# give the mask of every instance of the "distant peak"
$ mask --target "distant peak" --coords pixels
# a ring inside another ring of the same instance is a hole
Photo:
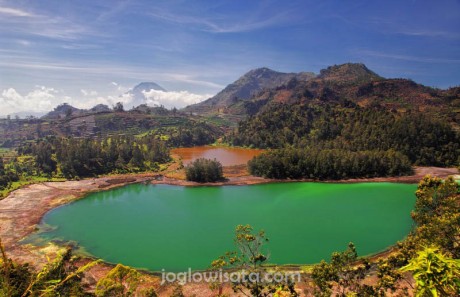
[[[347,64],[334,65],[320,71],[318,78],[330,80],[340,80],[344,81],[359,80],[378,80],[383,78],[374,72],[369,69],[362,63],[345,63]]]
[[[74,107],[67,103],[62,103],[64,104],[61,104],[54,108],[54,111],[66,111],[70,109],[72,110],[76,110],[78,109]]]
[[[275,71],[271,69],[266,67],[261,67],[259,68],[254,69],[251,71],[258,72],[262,72],[271,71]]]
[[[154,82],[141,82],[132,89],[133,92],[137,92],[148,91],[153,90],[166,91],[165,89],[156,83]]]
[[[257,68],[249,71],[249,72],[246,73],[246,75],[257,75],[267,73],[278,73],[278,72],[273,70],[266,67],[260,67],[262,68]]]

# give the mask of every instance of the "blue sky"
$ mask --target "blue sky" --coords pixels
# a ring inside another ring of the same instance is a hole
[[[246,0],[182,1],[176,0],[158,1],[136,0],[116,1],[0,0],[0,103],[3,107],[0,111],[0,115],[24,110],[45,111],[64,101],[80,107],[88,107],[97,103],[113,104],[117,100],[130,100],[119,96],[141,81],[154,81],[172,93],[164,97],[179,106],[201,100],[213,95],[251,69],[259,67],[267,67],[284,72],[317,71],[330,65],[351,62],[361,62],[382,76],[410,78],[420,83],[441,88],[460,85],[460,0],[427,1],[409,0],[388,1],[358,0],[250,1]]]

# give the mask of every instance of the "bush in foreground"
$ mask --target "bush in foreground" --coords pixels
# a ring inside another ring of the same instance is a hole
[[[186,173],[186,179],[189,181],[193,181],[202,183],[207,182],[214,182],[218,181],[223,180],[223,171],[221,163],[215,159],[213,160],[208,159],[200,158],[191,163],[192,164],[187,165],[185,169]]]

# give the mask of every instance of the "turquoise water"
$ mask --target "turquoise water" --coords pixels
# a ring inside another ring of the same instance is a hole
[[[52,226],[52,230],[39,235],[47,240],[58,240],[75,241],[87,252],[108,262],[118,263],[154,271],[183,271],[190,267],[194,270],[207,268],[211,262],[226,251],[233,249],[233,237],[235,226],[239,224],[251,224],[257,229],[264,229],[269,239],[270,262],[278,264],[296,264],[315,263],[323,259],[328,260],[332,252],[345,249],[349,241],[354,242],[360,255],[365,255],[381,251],[405,237],[412,227],[410,212],[415,202],[416,185],[389,183],[367,183],[343,184],[294,182],[244,186],[202,187],[186,187],[163,185],[131,185],[112,190],[90,194],[86,198],[55,209],[44,215],[43,224]]]

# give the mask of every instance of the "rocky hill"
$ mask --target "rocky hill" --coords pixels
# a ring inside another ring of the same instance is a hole
[[[259,68],[250,71],[228,86],[212,98],[194,105],[189,106],[185,108],[185,111],[200,113],[205,113],[209,111],[213,111],[230,106],[239,102],[248,100],[263,90],[269,88],[274,88],[286,84],[293,78],[306,81],[314,77],[314,73],[287,73],[277,72],[267,68]]]
[[[258,92],[253,92],[250,98],[242,100],[224,100],[221,94],[226,93],[230,90],[234,89],[234,85],[245,86],[247,81],[246,76],[257,71],[251,71],[236,82],[230,85],[219,94],[200,105],[207,107],[206,112],[193,106],[195,112],[209,115],[213,113],[217,116],[228,119],[240,120],[245,117],[256,113],[269,103],[285,103],[290,104],[303,103],[323,105],[328,104],[350,104],[364,107],[368,107],[377,105],[388,110],[402,113],[412,111],[428,112],[452,123],[457,127],[460,122],[460,93],[459,88],[452,88],[448,90],[442,90],[425,86],[406,79],[383,78],[362,64],[349,64],[335,65],[320,71],[319,75],[315,76],[311,74],[305,77],[301,74],[289,74],[289,79],[277,81],[271,84],[267,80],[263,80],[265,88],[260,88]],[[258,76],[250,75],[253,80],[257,80]]]

